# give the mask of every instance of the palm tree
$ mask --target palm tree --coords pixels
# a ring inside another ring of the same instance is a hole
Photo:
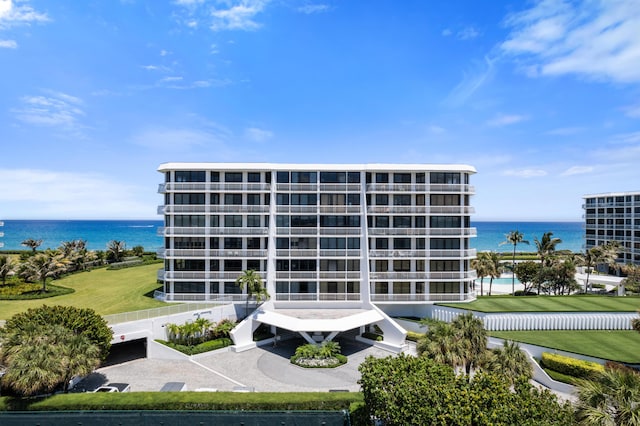
[[[633,318],[631,324],[632,322],[632,328],[638,332],[640,333],[640,318]],[[637,312],[640,314],[640,311]]]
[[[508,244],[513,244],[512,272],[512,294],[515,294],[515,264],[516,248],[519,243],[521,243],[529,245],[529,241],[524,240],[524,236],[519,230],[514,230],[509,232],[509,233],[505,235],[506,240],[499,244],[501,245]]]
[[[101,351],[99,347],[91,342],[87,336],[70,332],[58,345],[62,347],[62,353],[60,359],[63,375],[63,390],[66,394],[71,379],[76,376],[86,376],[99,366],[101,358]]]
[[[487,259],[487,273],[490,278],[489,289],[489,297],[492,293],[492,288],[493,280],[500,277],[504,268],[500,262],[500,255],[495,252],[488,252]]]
[[[245,270],[243,274],[236,279],[236,284],[239,285],[242,290],[246,295],[246,299],[245,316],[248,316],[248,306],[250,298],[253,297],[255,301],[256,305],[264,300],[268,300],[270,296],[263,284],[262,278],[260,276],[255,270]]]
[[[457,370],[463,363],[465,347],[460,334],[451,323],[441,322],[439,321],[429,326],[429,331],[418,341],[417,347],[417,351],[420,356],[425,356],[433,360],[438,363],[448,365]]]
[[[536,237],[534,237],[534,242],[536,246],[537,252],[543,266],[545,266],[545,262],[548,258],[548,257],[553,255],[555,251],[558,244],[562,243],[562,239],[552,237],[554,232],[545,232],[540,240]]]
[[[588,292],[589,279],[591,271],[599,264],[606,264],[610,266],[616,266],[616,260],[621,249],[620,243],[612,240],[602,245],[595,246],[587,250],[584,256],[581,256],[580,263],[586,267],[587,271],[587,277],[585,283],[585,293]]]
[[[37,239],[39,240],[29,238],[21,242],[21,245],[28,247],[32,249],[32,254],[36,254],[36,249],[43,243],[43,239]]]
[[[490,271],[491,267],[489,259],[489,252],[480,252],[475,259],[472,260],[471,265],[473,269],[475,269],[477,274],[480,278],[480,284],[481,296],[483,296],[483,283],[484,277],[490,275],[489,271]]]
[[[107,258],[112,260],[114,262],[119,262],[123,257],[125,253],[126,249],[126,244],[124,241],[112,240],[107,245]]]
[[[457,317],[452,323],[453,328],[459,333],[464,343],[464,351],[462,355],[463,367],[468,375],[472,369],[477,367],[484,357],[487,346],[487,332],[481,319],[474,317],[472,313],[468,312]]]
[[[10,256],[6,255],[2,255],[0,258],[0,277],[2,280],[2,285],[5,285],[7,277],[13,273],[16,269],[16,264]]]
[[[640,374],[629,369],[608,367],[602,374],[600,378],[595,380],[580,380],[578,391],[578,401],[576,407],[576,416],[580,424],[593,425],[617,425],[640,426]]]
[[[524,376],[527,380],[531,379],[533,372],[532,366],[525,352],[522,351],[516,342],[504,340],[502,347],[493,349],[487,363],[487,369],[492,372],[506,379],[510,385],[514,384],[517,378]]]
[[[50,250],[43,252],[29,258],[22,266],[21,276],[28,280],[35,282],[42,282],[42,287],[41,292],[44,293],[47,291],[46,282],[48,278],[54,278],[65,271],[68,262],[62,254],[56,251]]]

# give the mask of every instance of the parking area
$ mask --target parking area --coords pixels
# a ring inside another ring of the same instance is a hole
[[[360,376],[357,368],[367,356],[386,357],[391,353],[347,338],[338,340],[342,348],[342,353],[348,357],[348,363],[337,368],[329,369],[306,369],[291,364],[289,360],[298,346],[305,342],[300,339],[293,339],[282,342],[278,342],[277,346],[269,345],[239,353],[225,349],[178,360],[138,359],[100,368],[76,387],[81,391],[89,391],[109,382],[123,382],[131,384],[131,391],[159,391],[166,382],[184,382],[188,391],[201,389],[224,391],[245,390],[261,392],[357,391],[361,389],[357,383]]]

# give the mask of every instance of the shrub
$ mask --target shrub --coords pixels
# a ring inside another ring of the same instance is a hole
[[[424,336],[424,333],[420,333],[411,331],[408,331],[406,336],[406,340],[417,342],[420,338]]]
[[[221,338],[212,340],[192,346],[177,344],[166,341],[160,339],[156,339],[155,341],[178,351],[183,353],[187,355],[193,355],[211,351],[223,348],[229,346],[233,344],[232,340],[228,338]]]
[[[571,376],[578,378],[597,378],[604,370],[604,366],[594,362],[577,359],[561,355],[544,352],[541,361],[544,367]]]
[[[362,337],[365,338],[376,341],[381,341],[383,340],[383,336],[375,333],[368,332],[364,332],[363,334],[362,332]]]
[[[341,365],[347,362],[347,357],[340,354],[340,345],[336,342],[325,342],[321,345],[311,344],[307,344],[300,346],[296,349],[295,355],[290,358],[290,362],[299,366],[307,368],[333,368]]]

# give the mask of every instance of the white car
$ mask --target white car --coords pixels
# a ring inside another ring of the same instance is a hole
[[[98,387],[97,389],[92,392],[97,393],[102,393],[123,392],[129,392],[130,390],[130,385],[126,383],[110,383],[107,385]]]

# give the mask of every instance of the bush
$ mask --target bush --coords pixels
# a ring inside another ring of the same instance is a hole
[[[406,340],[412,341],[414,342],[418,342],[419,339],[424,336],[424,333],[420,333],[411,331],[408,331],[406,336]]]
[[[363,334],[362,332],[362,337],[371,340],[377,341],[381,341],[383,340],[383,336],[375,333],[369,332],[364,332]]]
[[[600,364],[593,362],[581,360],[561,355],[544,352],[542,355],[541,364],[545,367],[563,374],[574,377],[579,378],[593,379],[598,377],[604,370],[604,366]]]
[[[155,341],[171,348],[181,352],[187,355],[193,355],[211,351],[223,348],[229,346],[233,344],[232,340],[228,338],[221,338],[212,340],[201,343],[197,345],[191,346],[177,344],[166,341],[160,339],[156,339]]]
[[[335,342],[325,342],[320,345],[312,344],[307,344],[300,346],[296,349],[295,355],[290,358],[290,362],[296,365],[307,368],[333,368],[342,365],[347,362],[347,357],[340,354],[340,345]]]

